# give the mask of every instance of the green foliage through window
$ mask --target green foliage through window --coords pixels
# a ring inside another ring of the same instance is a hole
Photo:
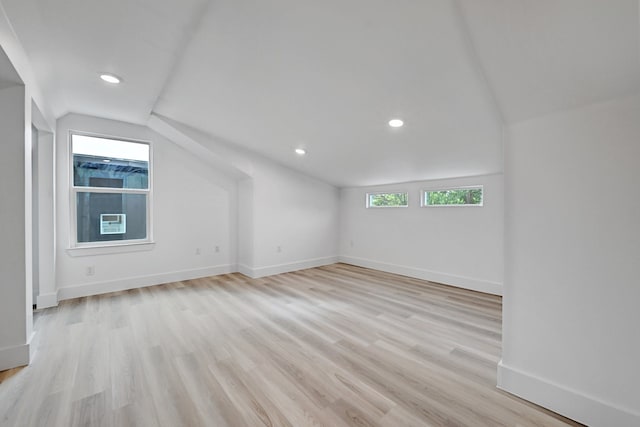
[[[424,206],[431,206],[468,205],[482,205],[482,188],[460,188],[456,189],[452,189],[433,191],[425,191],[424,196]]]
[[[408,206],[408,193],[376,193],[372,194],[368,194],[368,207],[404,207]]]

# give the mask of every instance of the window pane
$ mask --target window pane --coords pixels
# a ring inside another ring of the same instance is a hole
[[[466,188],[450,189],[434,191],[425,191],[424,196],[424,206],[448,206],[471,205],[482,205],[482,187],[477,188]]]
[[[74,186],[84,186],[137,189],[148,189],[149,151],[149,144],[139,143],[73,134],[72,139]]]
[[[408,193],[376,193],[372,194],[368,194],[368,207],[404,207],[408,206]]]
[[[77,192],[77,242],[93,242],[141,239],[147,239],[147,194],[139,194],[101,193],[83,192]]]

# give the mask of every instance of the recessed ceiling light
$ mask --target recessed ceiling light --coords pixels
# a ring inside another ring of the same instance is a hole
[[[113,74],[108,73],[104,73],[100,75],[100,78],[104,81],[108,83],[114,84],[118,84],[121,82],[121,78]]]
[[[405,124],[404,123],[401,119],[393,119],[388,122],[388,123],[390,127],[397,128],[401,127]]]
[[[298,149],[295,149],[296,154],[300,155],[304,155],[306,154],[306,150],[301,148],[296,148]]]

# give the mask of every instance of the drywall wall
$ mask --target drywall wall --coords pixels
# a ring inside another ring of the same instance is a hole
[[[30,356],[30,343],[32,328],[32,309],[31,304],[32,282],[31,177],[31,125],[30,112],[31,104],[25,86],[11,84],[0,78],[0,133],[1,137],[0,152],[0,238],[0,371],[27,364]],[[3,76],[8,71],[3,69],[0,72]],[[0,48],[0,55],[5,55]]]
[[[640,341],[638,337],[640,290],[638,275],[640,260],[640,198],[637,193],[640,180],[640,97],[634,96],[551,115],[510,126],[505,155],[506,257],[504,305],[503,358],[499,368],[499,387],[591,426],[640,426]]]
[[[57,173],[57,237],[56,282],[60,299],[206,276],[234,271],[236,262],[237,185],[235,180],[219,172],[208,164],[146,127],[80,115],[68,115],[58,120],[56,144]],[[70,251],[70,181],[69,134],[71,130],[86,132],[109,136],[143,140],[152,142],[152,214],[154,244],[141,251],[108,253],[97,251]],[[88,275],[90,269],[94,274]]]
[[[253,212],[254,208],[253,201],[253,180],[249,178],[238,181],[238,251],[237,258],[238,270],[246,274],[252,274],[246,270],[253,266],[253,254],[254,250],[253,241]]]
[[[339,205],[339,192],[337,188],[276,163],[239,146],[204,133],[168,118],[152,114],[149,126],[200,156],[211,158],[214,164],[222,164],[237,171],[239,193],[238,198],[238,271],[254,278],[334,263],[338,260],[337,240]]]
[[[57,298],[55,282],[55,219],[56,215],[54,202],[55,184],[55,141],[54,134],[43,129],[38,129],[37,169],[35,174],[38,178],[38,233],[37,237],[38,243],[37,247],[38,253],[38,295],[33,297],[38,309],[57,305]]]
[[[476,177],[408,183],[380,186],[341,189],[340,232],[340,260],[344,262],[494,294],[501,294],[503,273],[503,178],[501,174]],[[462,186],[484,185],[484,205],[480,207],[420,207],[420,190]],[[366,208],[366,193],[385,192],[409,192],[409,208]]]
[[[253,234],[253,264],[248,273],[253,277],[259,277],[323,265],[331,264],[337,262],[337,245],[339,198],[339,192],[337,188],[266,160],[255,158],[253,162],[253,210],[251,215]]]
[[[31,192],[32,200],[32,298],[33,302],[37,301],[39,290],[39,228],[40,213],[39,198],[39,175],[38,173],[39,159],[38,129],[32,125],[31,128],[32,133],[31,136],[31,152],[32,194]]]
[[[218,274],[239,270],[253,277],[257,277],[337,262],[338,189],[248,153],[233,153],[238,157],[223,168],[214,167],[225,160],[212,150],[213,156],[206,155],[206,146],[195,145],[194,141],[156,122],[154,127],[171,136],[171,141],[148,127],[80,115],[70,114],[58,120],[56,146],[56,283],[58,299],[62,299]],[[69,131],[80,131],[102,135],[151,141],[153,145],[153,245],[125,248],[121,251],[71,249],[70,180]],[[243,165],[252,173],[251,178],[236,167],[236,163]]]

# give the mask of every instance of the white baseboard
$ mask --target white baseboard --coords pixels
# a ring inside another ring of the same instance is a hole
[[[343,263],[382,271],[430,281],[495,295],[502,295],[502,283],[484,280],[438,272],[412,267],[376,261],[362,258],[345,256],[340,256],[338,261]]]
[[[28,365],[31,357],[30,351],[31,351],[30,344],[16,345],[18,346],[7,347],[0,349],[0,371]]]
[[[74,286],[62,287],[58,289],[58,301],[76,298],[144,287],[173,282],[212,276],[230,273],[235,270],[232,265],[222,265],[204,268],[178,271],[174,272],[153,275],[133,277],[111,281],[97,282]]]
[[[593,397],[581,393],[505,365],[501,360],[498,366],[498,388],[551,410],[576,421],[594,427],[605,427],[610,426],[623,427],[640,426],[640,415]]]
[[[237,271],[251,278],[257,278],[331,264],[338,262],[338,256],[313,259],[278,265],[254,268],[241,264],[236,267],[232,265],[226,265],[154,275],[133,277],[117,280],[91,283],[62,287],[58,289],[56,302],[64,300],[119,291],[185,280],[231,273]]]
[[[332,257],[327,257],[311,259],[276,265],[252,268],[248,266],[240,264],[238,266],[238,271],[243,274],[254,279],[284,273],[306,269],[328,265],[338,262],[338,256],[330,256]]]
[[[51,293],[41,294],[37,296],[36,301],[36,305],[37,309],[40,309],[54,307],[58,305],[58,295],[56,291]]]
[[[253,269],[250,267],[244,264],[237,264],[237,272],[238,272],[248,277],[253,277]]]

